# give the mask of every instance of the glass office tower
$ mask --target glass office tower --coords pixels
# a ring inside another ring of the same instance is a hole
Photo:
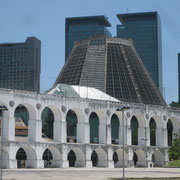
[[[134,45],[138,52],[142,60],[149,72],[152,78],[157,86],[161,92],[162,93],[163,86],[162,85],[162,51],[161,30],[161,24],[159,16],[157,12],[146,12],[144,13],[136,13],[118,14],[117,16],[121,22],[123,24],[121,25],[117,25],[117,37],[124,38],[129,38],[133,39]]]
[[[23,90],[39,92],[40,90],[40,70],[41,48],[41,41],[34,37],[28,37],[26,41],[21,43],[6,43],[0,44],[0,88],[3,88],[19,90]]]
[[[180,53],[178,53],[178,101],[180,104]]]
[[[105,16],[88,16],[86,17],[80,17],[66,18],[65,23],[65,60],[68,57],[74,45],[75,40],[76,41],[79,41],[87,38],[91,35],[95,35],[99,34],[106,35],[110,37],[111,37],[111,33],[108,31],[107,27],[110,27],[111,25]]]

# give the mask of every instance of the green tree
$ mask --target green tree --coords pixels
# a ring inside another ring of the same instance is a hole
[[[169,104],[171,107],[180,108],[180,103],[179,102],[175,102],[173,101]]]
[[[172,145],[173,146],[169,147],[168,151],[170,160],[176,160],[180,159],[180,135],[178,135],[177,133],[173,135],[176,137],[173,139]]]

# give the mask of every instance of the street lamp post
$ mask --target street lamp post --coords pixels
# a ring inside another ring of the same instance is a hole
[[[1,179],[0,180],[2,180],[3,172],[3,166],[2,168],[3,164],[3,113],[5,110],[9,110],[5,107],[6,106],[0,105],[0,110],[2,113],[1,127],[1,173],[0,177]]]
[[[125,149],[124,136],[125,138],[124,132],[125,134],[124,129],[124,111],[128,110],[131,108],[129,106],[125,106],[120,109],[117,109],[117,111],[121,111],[122,113],[122,128],[123,126],[122,130],[123,142],[122,140],[123,146],[123,178],[121,179],[125,180],[125,162],[124,153]]]

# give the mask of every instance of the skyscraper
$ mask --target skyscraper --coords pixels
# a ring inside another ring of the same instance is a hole
[[[10,89],[23,90],[39,92],[40,88],[40,73],[41,45],[41,41],[34,37],[28,37],[26,41],[22,43],[6,43],[0,44],[0,88],[6,88]]]
[[[54,84],[60,84],[78,85],[90,87],[94,87],[122,101],[148,104],[161,105],[166,105],[166,104],[162,96],[154,82],[145,67],[142,61],[133,45],[132,41],[119,38],[111,38],[104,35],[93,35],[87,39],[79,42],[76,42],[73,48],[69,57],[56,80]]]
[[[178,53],[178,101],[180,104],[180,53]]]
[[[65,60],[68,57],[74,45],[75,40],[76,41],[79,41],[87,38],[91,35],[102,34],[109,36],[111,36],[111,34],[108,30],[107,27],[110,27],[111,25],[105,16],[87,16],[85,17],[78,17],[66,18],[65,23]]]
[[[129,38],[133,39],[134,45],[138,52],[142,60],[150,74],[155,83],[161,92],[162,93],[163,86],[162,85],[162,51],[161,30],[161,24],[159,16],[157,12],[146,12],[142,13],[136,13],[118,14],[117,17],[118,17],[122,24],[123,25],[117,25],[117,37],[124,38]]]

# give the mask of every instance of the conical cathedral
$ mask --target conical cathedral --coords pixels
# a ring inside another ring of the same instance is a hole
[[[56,80],[54,84],[60,84],[79,85],[83,86],[94,87],[122,101],[129,102],[148,104],[157,105],[161,105],[165,106],[166,104],[162,96],[149,74],[136,50],[131,40],[127,40],[119,38],[111,38],[104,35],[94,35],[85,40],[78,42],[76,42],[64,66]]]

